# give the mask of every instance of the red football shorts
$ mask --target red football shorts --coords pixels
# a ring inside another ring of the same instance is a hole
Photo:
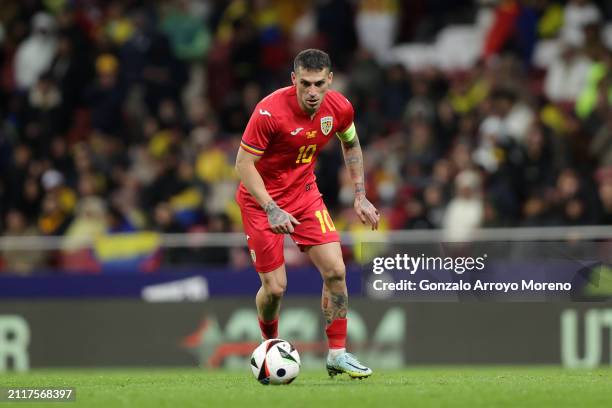
[[[271,230],[266,213],[261,207],[252,201],[238,200],[241,211],[244,229],[250,254],[257,272],[262,273],[272,272],[284,263],[284,242],[285,234],[276,234]],[[298,203],[293,203],[281,208],[294,216],[301,223],[294,226],[294,231],[290,236],[302,251],[305,247],[333,242],[339,242],[340,238],[318,190],[315,194],[305,197],[310,202],[304,205],[304,197]]]

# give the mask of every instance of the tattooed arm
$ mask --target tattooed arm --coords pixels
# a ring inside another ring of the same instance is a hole
[[[293,225],[300,224],[293,216],[279,207],[270,196],[266,189],[262,178],[254,164],[259,160],[259,157],[251,154],[240,148],[237,156],[235,168],[243,184],[249,192],[262,207],[266,212],[270,226],[273,232],[282,234],[294,232]]]
[[[354,208],[363,224],[369,223],[373,230],[377,230],[380,217],[378,210],[373,205],[366,197],[364,180],[363,159],[362,152],[357,134],[353,132],[352,137],[349,141],[341,139],[345,163],[355,187],[355,195]]]

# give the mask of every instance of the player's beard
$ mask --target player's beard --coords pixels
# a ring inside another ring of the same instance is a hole
[[[312,114],[313,114],[319,110],[321,104],[321,100],[319,99],[314,103],[311,104],[309,100],[307,99],[305,100],[304,101],[304,107],[307,113]]]
[[[311,113],[313,113],[317,110],[319,106],[318,102],[313,102],[315,103],[309,102],[307,104],[307,109],[310,110]]]

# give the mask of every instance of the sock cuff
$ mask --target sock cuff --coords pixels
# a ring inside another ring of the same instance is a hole
[[[278,318],[271,321],[267,321],[267,322],[262,320],[258,317],[259,324],[263,339],[278,338]]]
[[[338,318],[334,320],[328,325],[327,324],[326,330],[330,330],[328,329],[335,330],[342,329],[346,330],[347,324],[347,318]]]
[[[328,338],[328,344],[330,349],[336,349],[345,348],[346,343],[347,329],[347,318],[340,318],[336,319],[329,324],[326,329],[326,333]]]
[[[258,315],[258,320],[260,324],[268,325],[277,324],[279,319],[277,318],[273,320],[269,321],[263,321]]]

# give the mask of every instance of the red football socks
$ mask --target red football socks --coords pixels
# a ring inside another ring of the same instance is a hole
[[[340,349],[345,348],[346,343],[347,331],[347,318],[339,318],[334,320],[326,327],[326,331],[328,342],[329,349]]]
[[[261,318],[258,318],[259,324],[261,331],[262,335],[266,340],[276,338],[278,337],[278,318],[272,321],[266,322],[262,321]]]

